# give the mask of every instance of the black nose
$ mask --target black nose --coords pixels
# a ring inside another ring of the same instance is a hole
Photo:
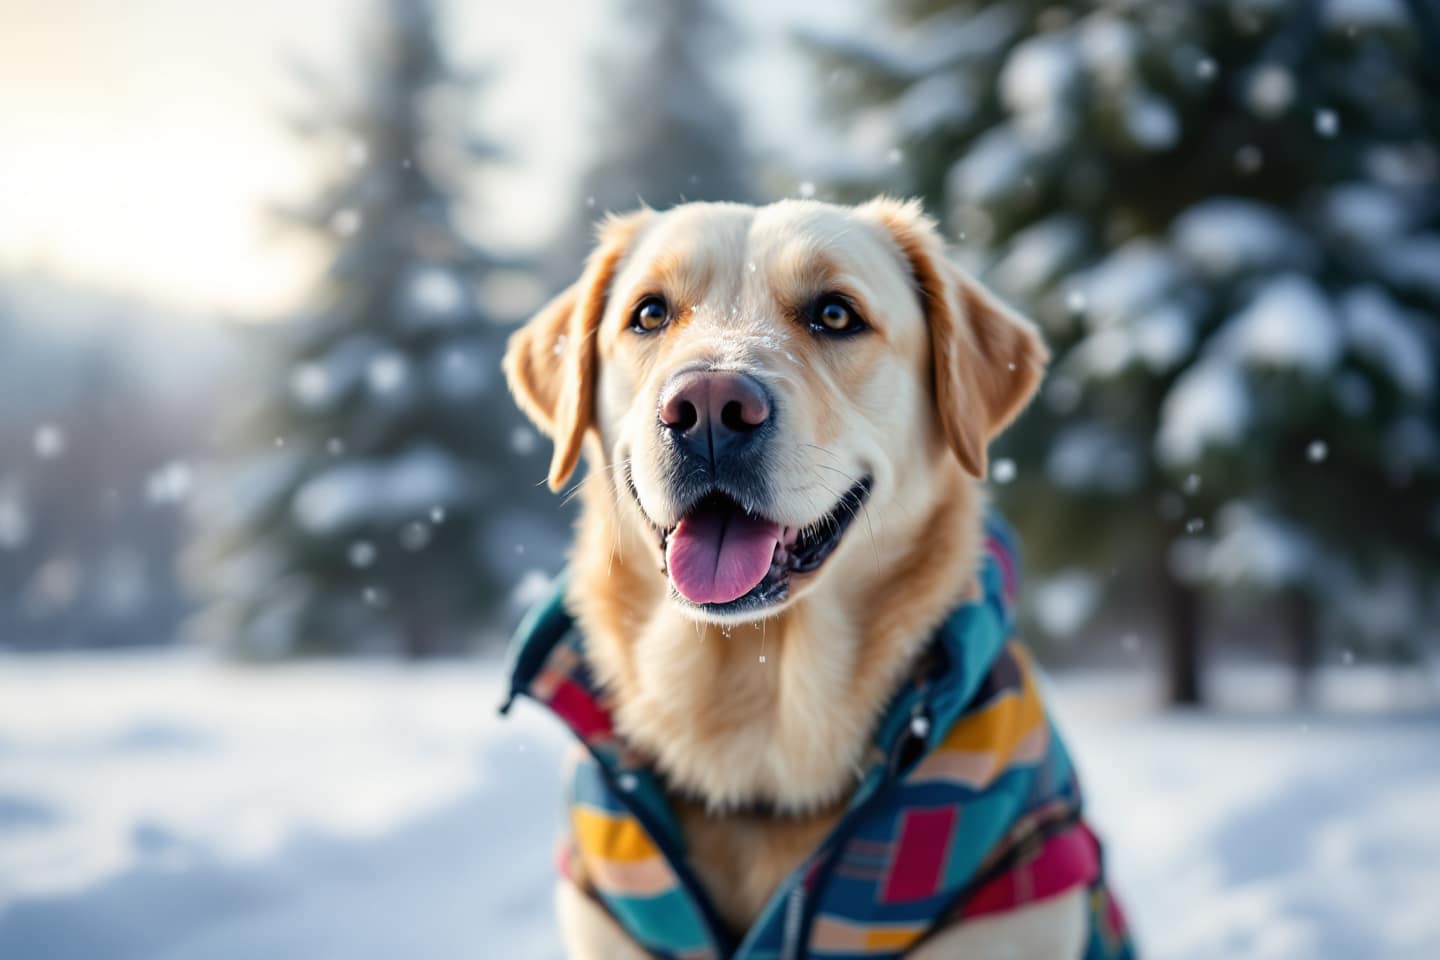
[[[765,387],[753,377],[740,372],[691,370],[672,377],[661,393],[659,416],[662,424],[686,451],[715,465],[723,458],[744,448],[771,417],[771,403]]]

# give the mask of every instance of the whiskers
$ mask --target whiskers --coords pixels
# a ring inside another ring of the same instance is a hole
[[[813,513],[820,514],[820,518],[811,526],[803,529],[803,533],[832,532],[838,522],[835,515],[838,507],[847,506],[858,513],[864,520],[876,570],[880,571],[880,557],[871,508],[867,498],[855,491],[862,478],[851,474],[839,466],[840,458],[833,450],[814,443],[802,442],[785,458],[784,466],[803,476],[808,474],[806,482],[780,489],[780,494],[797,494],[804,497]],[[817,487],[831,497],[831,507],[824,509],[816,507],[813,490]],[[829,459],[830,463],[803,457],[798,453],[799,447],[811,450]],[[839,490],[826,480],[837,478],[844,484]],[[821,471],[834,477],[830,478],[820,475]]]

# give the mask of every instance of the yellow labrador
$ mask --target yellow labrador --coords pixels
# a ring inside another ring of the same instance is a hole
[[[556,490],[569,480],[583,451],[591,464],[572,562],[568,602],[585,635],[590,668],[609,693],[618,734],[662,774],[683,831],[687,860],[726,925],[742,933],[843,812],[878,714],[947,613],[975,593],[987,444],[1028,403],[1048,357],[1038,334],[950,264],[936,230],[915,204],[880,199],[852,208],[801,200],[765,206],[694,204],[609,219],[583,276],[513,337],[504,367],[520,406],[555,443],[549,481]],[[1086,933],[1083,893],[1076,890],[1006,914],[944,929],[910,954],[916,957],[1079,957]],[[564,939],[574,958],[627,958],[647,955],[569,879],[558,892]]]

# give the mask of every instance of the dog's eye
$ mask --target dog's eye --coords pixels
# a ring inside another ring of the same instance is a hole
[[[669,312],[668,307],[664,299],[655,295],[651,295],[644,298],[637,304],[631,317],[630,328],[638,333],[650,333],[663,327],[669,319]]]
[[[851,334],[863,329],[864,324],[854,307],[845,297],[837,294],[826,294],[815,301],[811,313],[810,326],[819,332],[830,334]]]

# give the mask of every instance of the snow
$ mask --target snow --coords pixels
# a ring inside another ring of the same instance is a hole
[[[45,423],[36,428],[33,437],[33,448],[36,456],[42,459],[55,459],[63,455],[68,445],[67,435],[61,426],[51,423]]]
[[[945,72],[927,77],[912,85],[896,99],[893,109],[894,128],[899,137],[907,139],[930,135],[949,127],[964,127],[973,117],[978,107],[975,86],[963,73]]]
[[[1369,183],[1347,183],[1331,188],[1325,195],[1323,205],[1323,220],[1328,230],[1340,238],[1358,244],[1372,244],[1385,243],[1401,234],[1407,227],[1411,219],[1411,213],[1397,191]]]
[[[1024,40],[1012,50],[1002,69],[999,79],[999,90],[1004,103],[1015,112],[1049,111],[1070,93],[1078,75],[1078,60],[1072,44],[1066,36],[1041,34]]]
[[[357,211],[349,208],[337,211],[330,220],[330,227],[338,235],[342,237],[352,236],[358,232],[362,224],[362,215]]]
[[[390,394],[403,387],[409,376],[409,365],[405,356],[398,351],[388,350],[371,359],[366,369],[366,379],[370,390],[377,394]]]
[[[1178,252],[1203,273],[1212,277],[1227,277],[1240,271],[1257,272],[1274,270],[1283,266],[1302,265],[1314,259],[1309,242],[1275,210],[1254,201],[1230,197],[1215,197],[1192,206],[1177,218],[1171,229],[1172,241]]]
[[[321,411],[326,410],[334,396],[330,382],[330,377],[325,367],[317,363],[302,363],[292,371],[290,384],[292,393],[304,408],[313,411]]]
[[[1178,305],[1162,305],[1141,317],[1130,326],[1134,352],[1149,368],[1152,373],[1165,373],[1180,363],[1188,354],[1194,342],[1193,323],[1187,312]]]
[[[525,702],[503,723],[494,716],[502,681],[496,665],[465,662],[411,669],[379,664],[310,665],[247,671],[183,656],[95,656],[4,659],[0,674],[0,956],[54,960],[299,960],[311,957],[559,960],[559,943],[551,918],[552,850],[561,822],[562,736],[556,722]],[[1146,956],[1174,960],[1226,957],[1427,960],[1440,952],[1440,919],[1432,900],[1440,881],[1440,760],[1435,713],[1374,710],[1417,693],[1390,676],[1338,669],[1322,674],[1321,692],[1337,704],[1363,697],[1365,711],[1298,715],[1273,708],[1287,678],[1255,669],[1223,669],[1212,685],[1231,707],[1221,716],[1153,713],[1153,692],[1138,674],[1083,673],[1058,676],[1047,684],[1058,720],[1084,776],[1092,818],[1107,844],[1108,865]]]
[[[1339,309],[1344,322],[1346,338],[1351,348],[1378,366],[1403,391],[1420,400],[1428,399],[1432,395],[1437,371],[1432,364],[1435,351],[1425,340],[1417,321],[1413,319],[1382,290],[1376,287],[1360,287],[1347,292],[1340,300]]]
[[[1045,219],[1018,232],[1012,240],[1008,250],[992,269],[988,278],[1001,288],[1013,294],[1033,295],[1051,282],[1079,256],[1084,248],[1085,232],[1083,224],[1077,216],[1057,215]]]
[[[1244,501],[1225,504],[1218,513],[1217,536],[1208,553],[1205,573],[1214,582],[1230,588],[1244,583],[1273,588],[1302,582],[1314,566],[1317,547],[1308,537],[1264,508]]]
[[[435,267],[425,267],[415,271],[409,282],[408,297],[414,310],[406,315],[414,321],[413,326],[423,326],[438,323],[442,324],[458,318],[466,302],[465,291],[462,282],[450,271]]]
[[[1123,87],[1132,79],[1139,45],[1135,29],[1129,24],[1115,16],[1100,12],[1084,18],[1078,27],[1077,40],[1079,53],[1088,71],[1103,83],[1113,88]]]
[[[1384,255],[1377,259],[1377,266],[1392,284],[1404,288],[1411,288],[1422,293],[1434,304],[1440,305],[1440,234],[1430,233],[1406,238],[1386,248]]]
[[[1265,118],[1274,118],[1285,112],[1296,97],[1296,83],[1293,74],[1286,68],[1277,64],[1265,64],[1256,68],[1250,75],[1246,88],[1247,104],[1254,113]]]
[[[1399,29],[1410,29],[1409,16],[1405,8],[1405,0],[1325,0],[1322,16],[1326,24],[1332,28],[1345,29],[1356,27],[1383,27]]]
[[[1037,622],[1044,631],[1054,638],[1070,638],[1085,624],[1095,611],[1101,596],[1101,583],[1089,572],[1072,568],[1033,584],[1031,596],[1032,608]]]
[[[423,515],[437,503],[452,504],[466,500],[469,483],[466,468],[439,448],[424,445],[414,447],[383,461],[357,461],[340,464],[322,470],[302,485],[295,495],[293,509],[300,528],[313,535],[324,536],[355,527],[400,522]]]
[[[1136,363],[1143,364],[1151,373],[1162,374],[1174,368],[1188,355],[1194,341],[1193,323],[1188,312],[1177,304],[1162,304],[1125,323],[1101,327],[1078,345],[1066,361],[1086,376],[1103,379],[1120,375]]]
[[[1084,275],[1081,288],[1085,296],[1090,320],[1097,326],[1116,323],[1137,315],[1171,291],[1179,279],[1178,265],[1172,255],[1157,243],[1140,240],[1126,244]]]
[[[1145,93],[1138,93],[1126,98],[1124,110],[1125,126],[1135,143],[1150,151],[1162,151],[1173,147],[1179,138],[1180,130],[1179,118],[1169,103],[1157,95]]]
[[[1290,274],[1267,281],[1245,309],[1231,320],[1220,334],[1218,347],[1253,365],[1295,370],[1318,378],[1329,374],[1334,368],[1342,349],[1340,324],[1329,302],[1313,281],[1306,277]]]
[[[967,154],[952,167],[948,177],[950,192],[967,202],[981,204],[997,201],[1006,196],[1023,177],[1030,156],[1017,136],[1008,128],[998,127],[981,136]]]
[[[803,26],[796,31],[797,38],[804,46],[820,52],[825,59],[855,68],[876,71],[891,78],[915,81],[955,65],[976,63],[998,55],[1022,28],[1022,18],[1010,4],[991,4],[978,9],[944,9],[907,29],[899,30],[885,26],[859,34],[853,31]]]
[[[146,496],[149,501],[156,504],[177,503],[186,499],[190,492],[193,482],[192,471],[185,461],[174,460],[167,462],[149,475],[146,480]]]
[[[1014,114],[1015,126],[1029,144],[1042,147],[1055,145],[1073,125],[1074,118],[1068,104],[1080,75],[1079,59],[1070,38],[1059,35],[1039,35],[1022,41],[1010,53],[999,75],[999,95]]]
[[[1231,364],[1209,357],[1190,367],[1179,377],[1162,404],[1160,424],[1156,434],[1156,451],[1162,462],[1172,466],[1188,464],[1198,459],[1208,445],[1233,446],[1239,442],[1250,420],[1251,412],[1249,393],[1240,372]]]

